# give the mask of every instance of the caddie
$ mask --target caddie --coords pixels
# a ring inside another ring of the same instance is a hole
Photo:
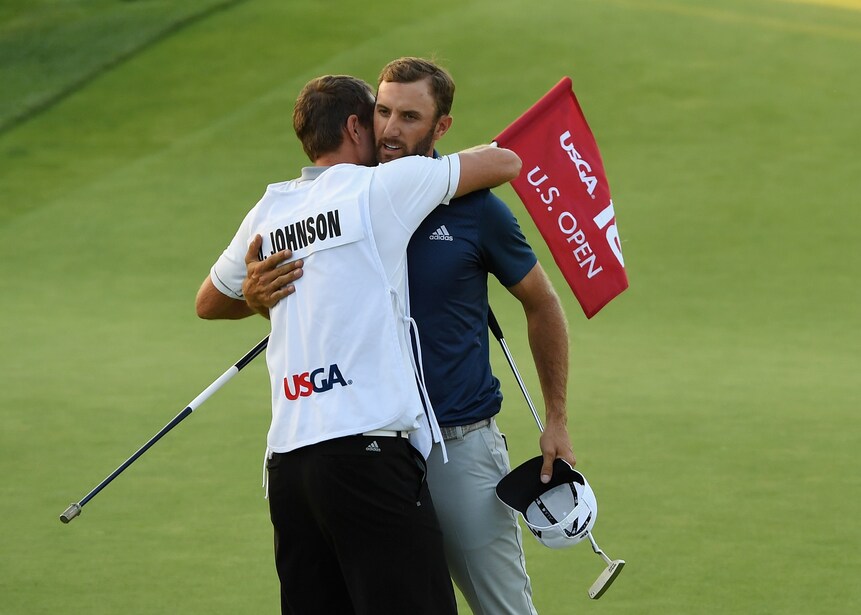
[[[361,166],[374,164],[373,93],[367,83],[349,76],[323,76],[308,83],[297,98],[293,116],[294,129],[313,165],[303,169],[299,179],[269,185],[197,292],[197,312],[201,318],[236,318],[251,314],[242,294],[249,245],[262,258],[298,258],[306,274],[293,280],[296,292],[270,309],[271,332],[267,355],[271,384],[272,420],[267,438],[268,493],[283,613],[442,614],[457,612],[453,591],[446,569],[441,534],[425,480],[425,455],[442,436],[427,398],[420,393],[421,367],[410,348],[410,335],[419,336],[408,309],[406,250],[411,234],[432,209],[462,194],[512,180],[520,171],[520,159],[510,150],[483,146],[438,159],[413,156],[379,167]]]

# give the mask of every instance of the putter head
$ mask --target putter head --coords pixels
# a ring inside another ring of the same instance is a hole
[[[67,524],[73,519],[80,514],[81,510],[81,506],[77,503],[72,503],[60,516],[60,520],[65,524]]]
[[[604,571],[600,575],[590,588],[588,593],[590,599],[597,599],[601,597],[619,574],[625,564],[625,560],[612,560]]]

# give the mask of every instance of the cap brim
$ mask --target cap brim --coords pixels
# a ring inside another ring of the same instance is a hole
[[[565,461],[561,459],[555,459],[551,480],[546,484],[541,482],[540,475],[543,464],[543,456],[538,456],[523,463],[514,469],[499,482],[496,488],[497,497],[509,507],[521,513],[525,513],[529,505],[546,491],[560,485],[572,482],[585,484],[585,478]]]

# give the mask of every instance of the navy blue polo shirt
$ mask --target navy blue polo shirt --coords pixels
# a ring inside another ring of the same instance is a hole
[[[464,425],[488,418],[499,412],[502,400],[499,382],[491,373],[489,357],[487,278],[492,273],[506,288],[518,284],[538,260],[525,238],[514,215],[505,204],[488,190],[482,190],[452,200],[450,204],[437,207],[424,221],[413,235],[408,248],[409,293],[411,314],[418,324],[426,386],[439,423],[444,426]]]

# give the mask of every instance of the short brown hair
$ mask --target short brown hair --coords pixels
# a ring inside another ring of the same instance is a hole
[[[373,121],[374,95],[371,85],[360,79],[345,75],[326,75],[311,80],[304,87],[297,98],[293,113],[293,128],[311,162],[323,155],[335,151],[341,146],[343,139],[343,129],[349,116],[356,115],[363,126],[370,127]]]
[[[448,72],[443,68],[431,61],[415,57],[402,57],[391,62],[384,67],[379,76],[378,85],[383,82],[411,83],[425,79],[429,79],[436,106],[436,120],[445,115],[450,114],[453,102],[455,87],[454,81]]]

